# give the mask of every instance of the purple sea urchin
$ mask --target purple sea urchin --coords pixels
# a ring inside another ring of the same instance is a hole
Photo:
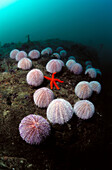
[[[23,70],[27,70],[31,68],[32,66],[32,61],[30,59],[26,58],[22,58],[18,63],[17,67],[23,69]]]
[[[31,50],[28,54],[28,56],[32,59],[38,59],[40,56],[40,52],[37,50]]]
[[[51,55],[53,51],[51,47],[46,47],[45,49],[49,51],[49,55]]]
[[[93,103],[87,100],[83,100],[76,102],[74,106],[74,109],[75,113],[79,118],[84,119],[88,119],[92,117],[95,111],[95,107],[94,107]]]
[[[64,49],[62,48],[64,47],[57,47],[56,51],[59,52]]]
[[[78,83],[75,88],[75,94],[81,99],[86,99],[90,97],[91,97],[92,93],[93,92],[89,83],[90,82],[84,81],[82,81]]]
[[[61,62],[57,59],[53,59],[49,61],[46,66],[46,70],[51,73],[58,72],[60,72],[62,68],[62,66]]]
[[[93,91],[95,91],[98,95],[100,93],[101,89],[101,84],[97,81],[92,81],[89,83]]]
[[[49,55],[49,50],[47,49],[43,49],[41,52],[41,54],[42,56],[47,55]]]
[[[10,57],[11,59],[15,59],[16,56],[19,51],[18,49],[15,49],[10,52]]]
[[[89,68],[85,71],[85,75],[88,74],[90,78],[91,77],[92,78],[96,78],[97,74],[96,69],[94,68]]]
[[[58,53],[54,53],[53,52],[52,57],[57,57],[55,58],[60,59],[60,55]]]
[[[27,57],[27,53],[24,51],[19,51],[16,56],[16,58],[15,56],[16,61],[22,60],[20,59]]]
[[[60,52],[60,56],[63,57],[64,57],[68,54],[67,53],[65,50],[61,50]]]
[[[50,126],[47,120],[41,116],[32,114],[31,114],[27,116],[22,119],[19,125],[19,131],[20,135],[24,141],[25,140],[27,143],[32,144],[39,144],[49,135],[50,131]]]
[[[49,105],[47,109],[47,112],[46,112],[48,120],[52,123],[54,124],[58,123],[59,124],[63,124],[70,120],[72,118],[73,114],[73,109],[70,103],[67,101],[63,99],[61,99],[57,98],[59,99],[54,99]]]
[[[83,70],[82,65],[78,63],[74,63],[76,64],[72,64],[71,68],[70,66],[70,71],[77,75],[81,74]]]
[[[76,63],[75,60],[71,59],[66,62],[66,66],[69,70],[72,66],[72,65]]]
[[[33,86],[37,86],[41,85],[44,79],[44,76],[42,72],[40,71],[42,70],[36,69],[31,69],[33,70],[29,71],[26,77],[26,80],[28,84]]]
[[[43,108],[48,107],[49,103],[54,99],[54,95],[52,91],[53,90],[48,89],[50,88],[42,87],[44,88],[41,88],[35,91],[34,95],[33,96],[34,101],[37,106],[41,108]]]

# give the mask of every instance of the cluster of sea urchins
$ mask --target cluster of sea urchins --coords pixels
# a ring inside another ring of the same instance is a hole
[[[19,125],[19,131],[20,135],[24,141],[25,140],[27,143],[34,144],[39,144],[49,135],[50,131],[50,125],[48,121],[44,118],[41,116],[32,114],[27,116],[22,119]],[[41,56],[47,55],[51,55],[53,51],[52,50],[49,46],[41,51],[41,53],[37,50],[31,50],[28,54],[24,51],[20,51],[16,49],[12,50],[10,53],[10,58],[14,59],[18,62],[17,67],[21,69],[26,70],[30,69],[32,67],[32,63],[31,59],[37,59]],[[39,107],[42,108],[48,107],[48,106],[54,98],[54,96],[53,91],[48,88],[44,87],[36,90],[33,96],[34,103]],[[54,56],[58,59],[53,59],[49,62],[47,63],[46,67],[47,71],[52,73],[61,71],[62,67],[63,65],[64,67],[64,63],[61,59],[60,61],[60,56],[64,56],[66,55],[66,51],[62,49],[60,50],[60,54],[58,53],[53,53],[53,57]],[[36,87],[41,85],[42,84],[44,80],[44,76],[41,70],[35,68],[31,70],[27,73],[26,80],[29,85],[34,86]],[[56,123],[62,124],[68,121],[72,116],[71,111],[70,112],[70,116],[65,115],[64,117],[68,117],[64,119]],[[64,101],[67,102],[70,106],[71,109],[73,107],[68,103],[70,102]]]
[[[54,99],[54,95],[53,91],[48,88],[44,87],[38,89],[34,92],[33,97],[33,98],[35,105],[41,108],[47,108],[46,115],[49,122],[41,116],[33,114],[31,114],[27,116],[22,119],[19,125],[19,133],[23,140],[30,144],[40,144],[50,133],[51,128],[49,123],[50,121],[53,124],[59,124],[61,125],[69,121],[72,117],[74,112],[79,118],[84,119],[88,119],[92,117],[95,111],[95,107],[94,106],[90,101],[86,100],[85,99],[90,98],[94,90],[97,94],[99,94],[101,90],[101,86],[99,82],[95,81],[91,81],[90,83],[86,81],[82,81],[77,84],[75,88],[75,94],[81,99],[83,99],[75,103],[74,108],[72,108],[72,105],[67,101],[61,98]],[[21,69],[26,70],[30,69],[32,66],[32,61],[30,60],[37,59],[41,56],[48,56],[55,57],[55,59],[51,59],[46,65],[46,70],[51,73],[57,72],[61,72],[63,65],[64,67],[64,62],[59,58],[64,57],[68,54],[67,53],[62,47],[58,47],[54,53],[53,54],[53,50],[49,47],[48,47],[39,52],[39,51],[35,49],[30,51],[28,54],[24,51],[20,51],[17,49],[12,50],[10,53],[10,58],[14,59],[18,62],[17,67]],[[27,73],[26,80],[29,85],[34,86],[36,87],[41,85],[42,84],[44,80],[44,76],[41,70],[34,68]],[[66,64],[67,68],[73,73],[78,75],[78,74],[82,73],[83,69],[81,64],[76,62],[76,60],[74,56],[70,56],[67,61]],[[86,64],[86,69],[85,74],[89,74],[90,78],[95,78],[98,73],[100,74],[100,70],[98,69],[93,69],[91,61],[88,61],[84,64]]]
[[[85,72],[85,76],[86,74],[91,78],[96,78],[98,74],[101,75],[101,73],[100,69],[97,69],[92,66],[92,62],[90,61],[86,61],[85,63],[86,67]]]
[[[81,64],[77,62],[76,61],[75,57],[74,56],[70,56],[67,62],[66,63],[66,67],[72,72],[77,75],[81,74],[83,70],[83,68]]]
[[[100,93],[101,89],[101,84],[97,81],[91,81],[90,83],[86,81],[82,81],[78,83],[75,88],[75,93],[80,99],[84,99],[83,100],[81,100],[75,103],[74,108],[75,113],[79,118],[84,119],[88,119],[92,117],[95,111],[95,107],[94,107],[93,103],[87,100],[85,100],[85,99],[90,98],[93,92],[97,93],[98,94]]]

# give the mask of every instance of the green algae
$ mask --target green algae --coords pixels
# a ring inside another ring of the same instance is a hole
[[[10,112],[10,110],[4,110],[3,112],[3,116],[6,117]]]

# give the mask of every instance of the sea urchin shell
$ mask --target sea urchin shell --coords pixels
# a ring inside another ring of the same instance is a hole
[[[77,75],[79,75],[83,70],[82,65],[79,63],[75,63],[71,65],[73,66],[70,67],[70,71]]]
[[[17,67],[22,69],[23,70],[27,70],[31,68],[32,66],[32,61],[30,59],[26,58],[21,58],[23,59],[19,60]]]
[[[93,91],[95,91],[98,95],[100,93],[101,89],[101,84],[97,81],[92,81],[89,83]]]
[[[67,68],[69,69],[73,66],[72,65],[76,63],[75,60],[71,59],[69,59],[66,63]]]
[[[41,88],[35,91],[34,95],[33,96],[34,101],[37,106],[41,108],[44,108],[48,106],[50,102],[54,99],[54,95],[52,91],[53,90],[48,89],[50,88],[42,87],[44,88]]]
[[[42,70],[36,69],[32,69],[32,70],[28,72],[26,79],[28,84],[33,86],[37,86],[41,85],[44,79],[44,76],[42,72],[40,71]]]
[[[89,68],[85,71],[85,75],[88,74],[90,78],[91,77],[92,78],[96,78],[97,74],[96,69],[94,68]]]
[[[34,49],[35,50],[31,50],[28,54],[28,56],[32,59],[38,59],[40,56],[40,52],[39,51]]]
[[[50,122],[54,124],[58,123],[59,124],[63,124],[70,120],[73,115],[73,109],[70,103],[67,101],[63,99],[57,98],[59,99],[54,99],[49,105],[47,109],[47,117]]]
[[[82,81],[78,83],[75,88],[75,93],[80,99],[84,99],[88,98],[92,95],[92,91],[93,92],[89,83],[90,82],[84,81]]]
[[[25,57],[27,57],[27,53],[24,51],[19,51],[15,57],[16,61],[18,61]]]
[[[46,70],[51,73],[58,72],[60,72],[62,68],[62,66],[61,62],[57,59],[53,59],[49,61],[46,66]]]
[[[15,59],[16,56],[19,51],[18,49],[15,49],[11,51],[10,54],[10,58]]]
[[[44,139],[45,138],[49,135],[50,130],[50,126],[47,120],[41,116],[32,114],[31,114],[27,116],[22,119],[20,124],[19,125],[19,131],[20,135],[24,141],[25,140],[27,143],[32,144],[40,144]]]
[[[76,102],[74,106],[74,109],[75,113],[79,118],[84,119],[88,119],[92,117],[95,111],[95,107],[94,107],[93,103],[89,102],[91,101],[85,100],[81,100],[77,102]]]
[[[67,53],[65,50],[61,50],[60,52],[60,56],[63,57],[64,57],[68,54]]]

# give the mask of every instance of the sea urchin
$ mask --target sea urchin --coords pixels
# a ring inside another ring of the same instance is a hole
[[[32,114],[31,114],[27,116],[22,119],[19,125],[19,131],[20,135],[24,141],[25,140],[27,143],[32,144],[39,144],[49,135],[50,131],[50,126],[47,120],[41,116]]]

